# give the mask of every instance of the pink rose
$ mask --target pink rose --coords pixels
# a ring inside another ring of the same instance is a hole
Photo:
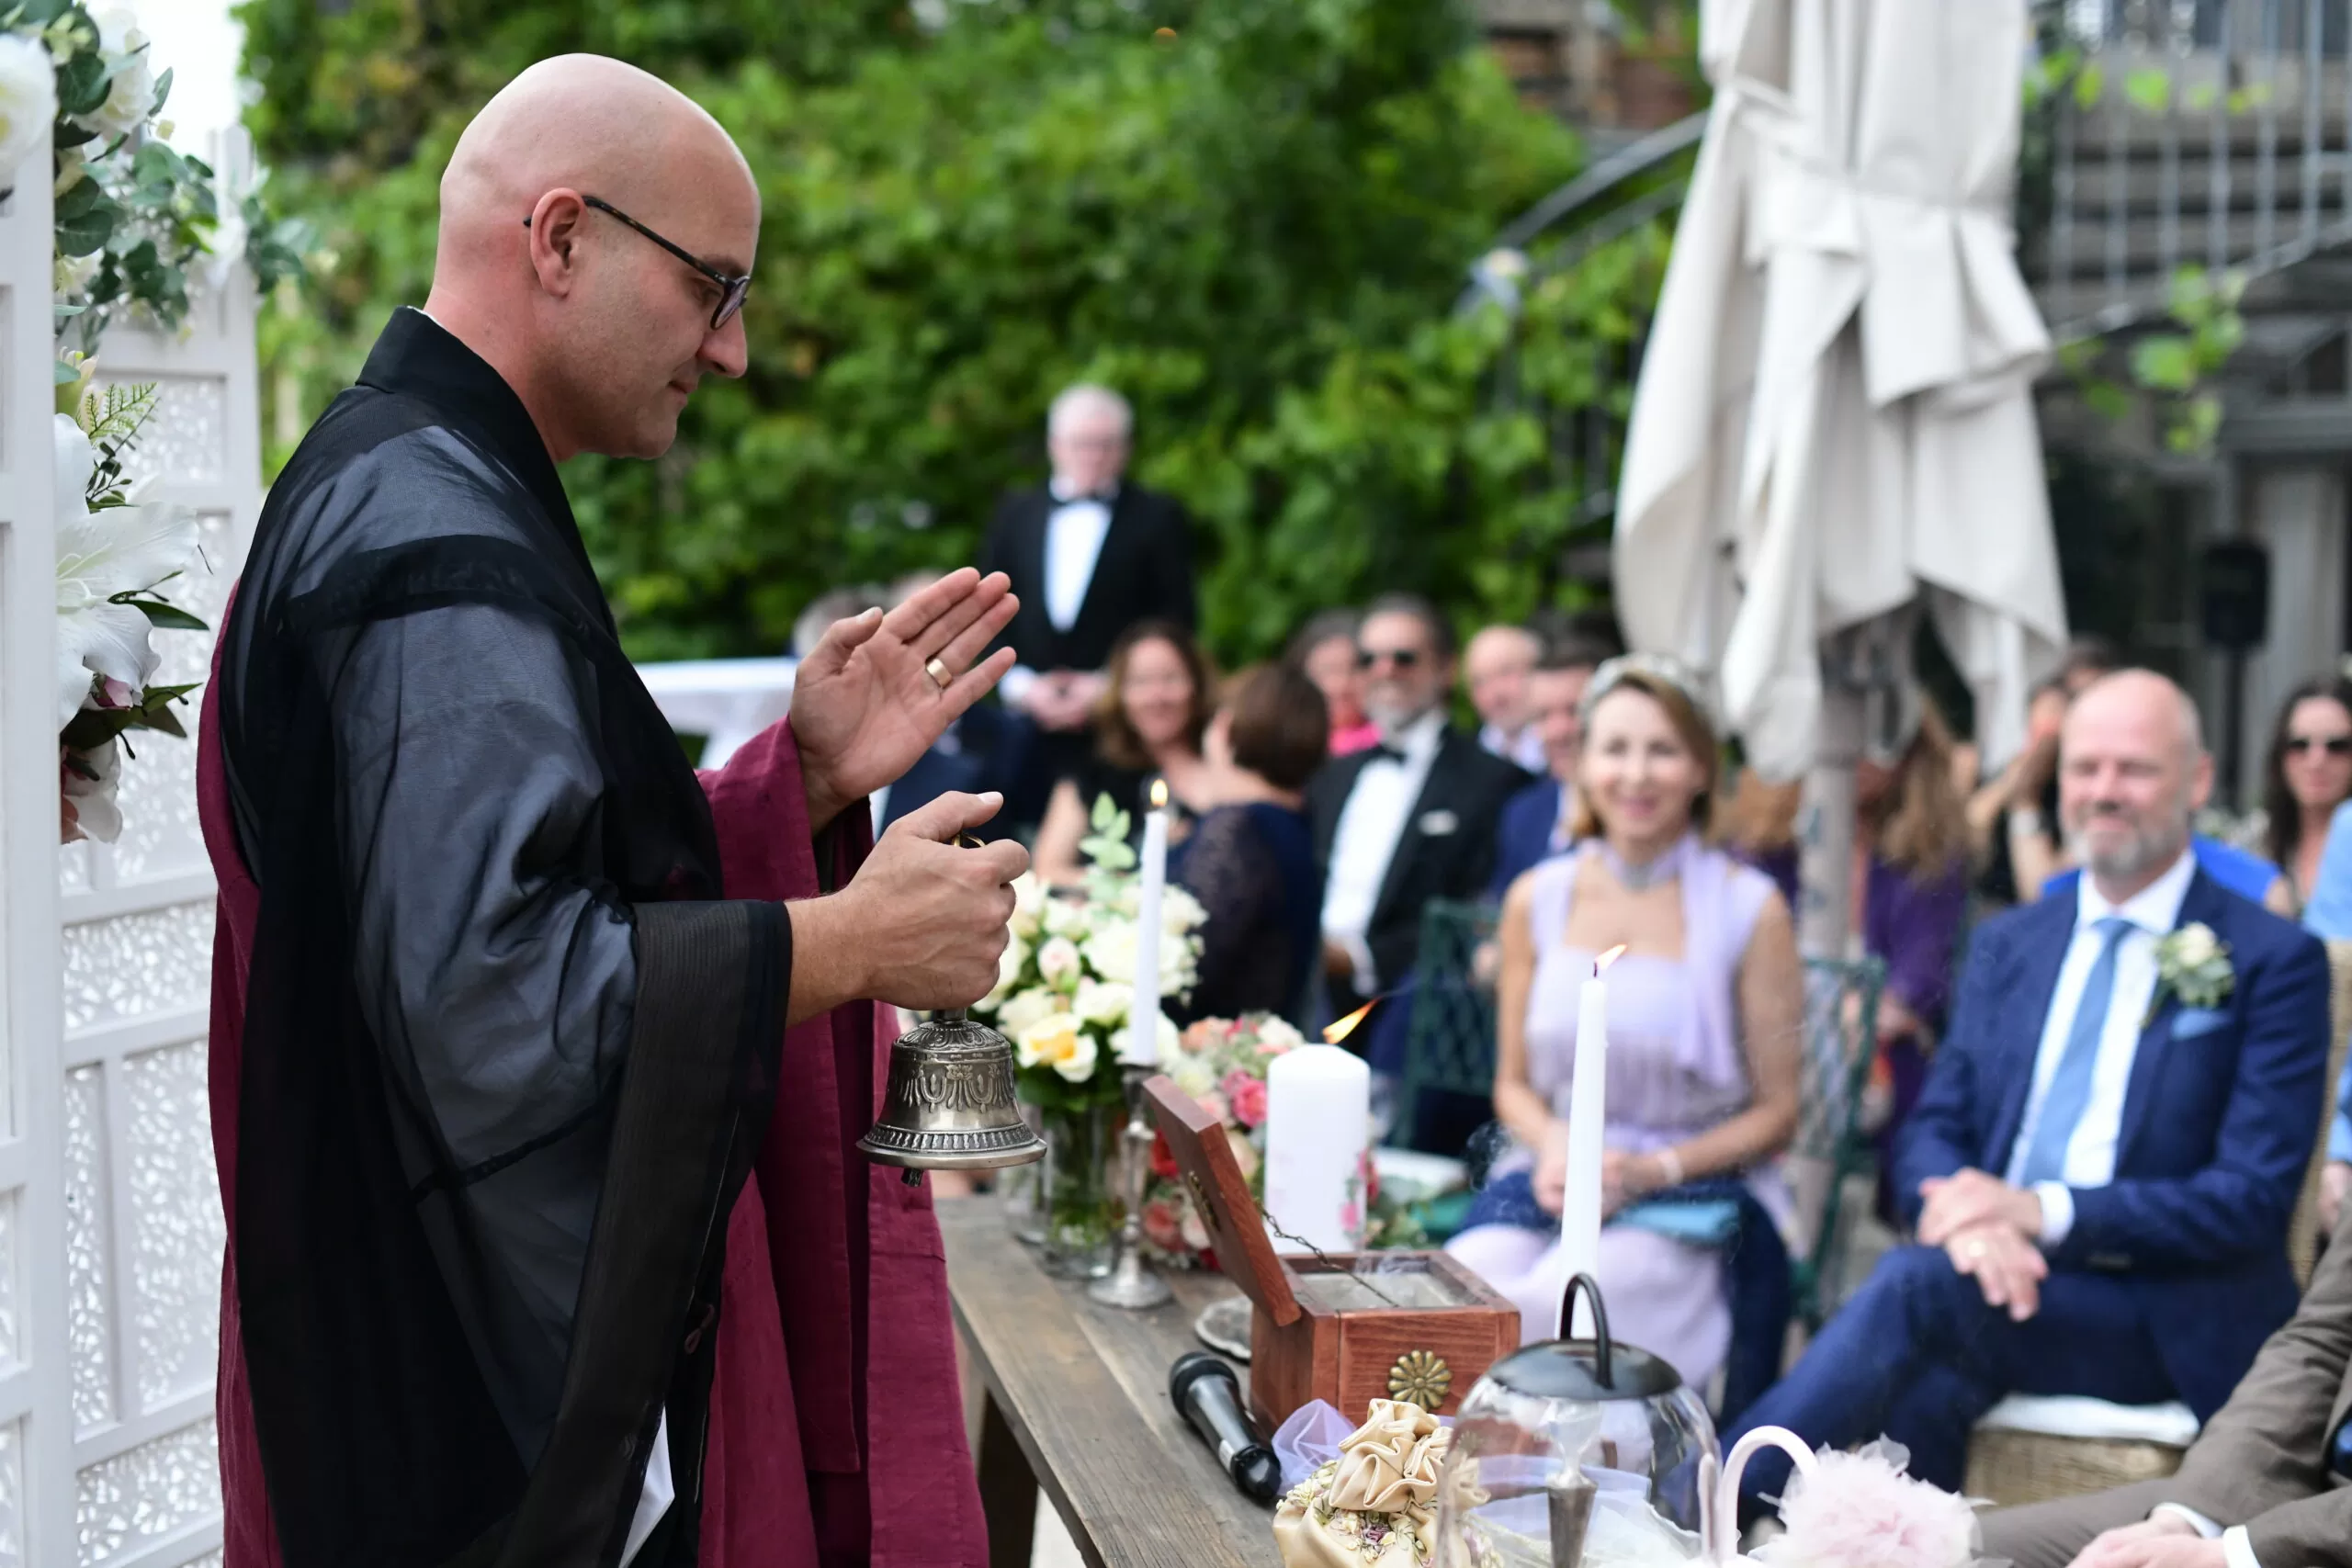
[[[1253,1130],[1264,1122],[1267,1110],[1267,1091],[1265,1082],[1237,1070],[1227,1077],[1224,1090],[1236,1120],[1243,1128]]]

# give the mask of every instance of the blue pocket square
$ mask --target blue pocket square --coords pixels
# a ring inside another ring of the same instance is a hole
[[[2172,1037],[2176,1039],[2192,1038],[2218,1029],[2230,1021],[2230,1014],[2224,1010],[2200,1008],[2185,1008],[2175,1015],[2172,1026]]]

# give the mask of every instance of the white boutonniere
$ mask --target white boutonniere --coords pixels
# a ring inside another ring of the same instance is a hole
[[[2167,994],[2178,998],[2184,1006],[2212,1010],[2230,996],[2234,987],[2234,971],[2230,960],[2230,948],[2203,922],[2193,922],[2160,937],[2156,948],[2158,984],[2143,1027],[2152,1022]]]

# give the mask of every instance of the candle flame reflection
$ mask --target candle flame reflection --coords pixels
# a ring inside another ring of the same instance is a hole
[[[1149,795],[1150,807],[1155,810],[1164,809],[1167,806],[1170,798],[1168,786],[1165,779],[1154,779]]]
[[[1377,1003],[1377,998],[1345,1016],[1332,1022],[1322,1031],[1323,1041],[1328,1044],[1339,1044],[1356,1029]]]
[[[1597,978],[1618,959],[1627,952],[1628,944],[1622,943],[1598,954],[1594,964],[1594,974]]]

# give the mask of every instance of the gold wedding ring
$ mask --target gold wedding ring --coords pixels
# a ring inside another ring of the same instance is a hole
[[[934,656],[926,660],[924,669],[939,691],[944,693],[952,684],[954,677],[941,658]]]

